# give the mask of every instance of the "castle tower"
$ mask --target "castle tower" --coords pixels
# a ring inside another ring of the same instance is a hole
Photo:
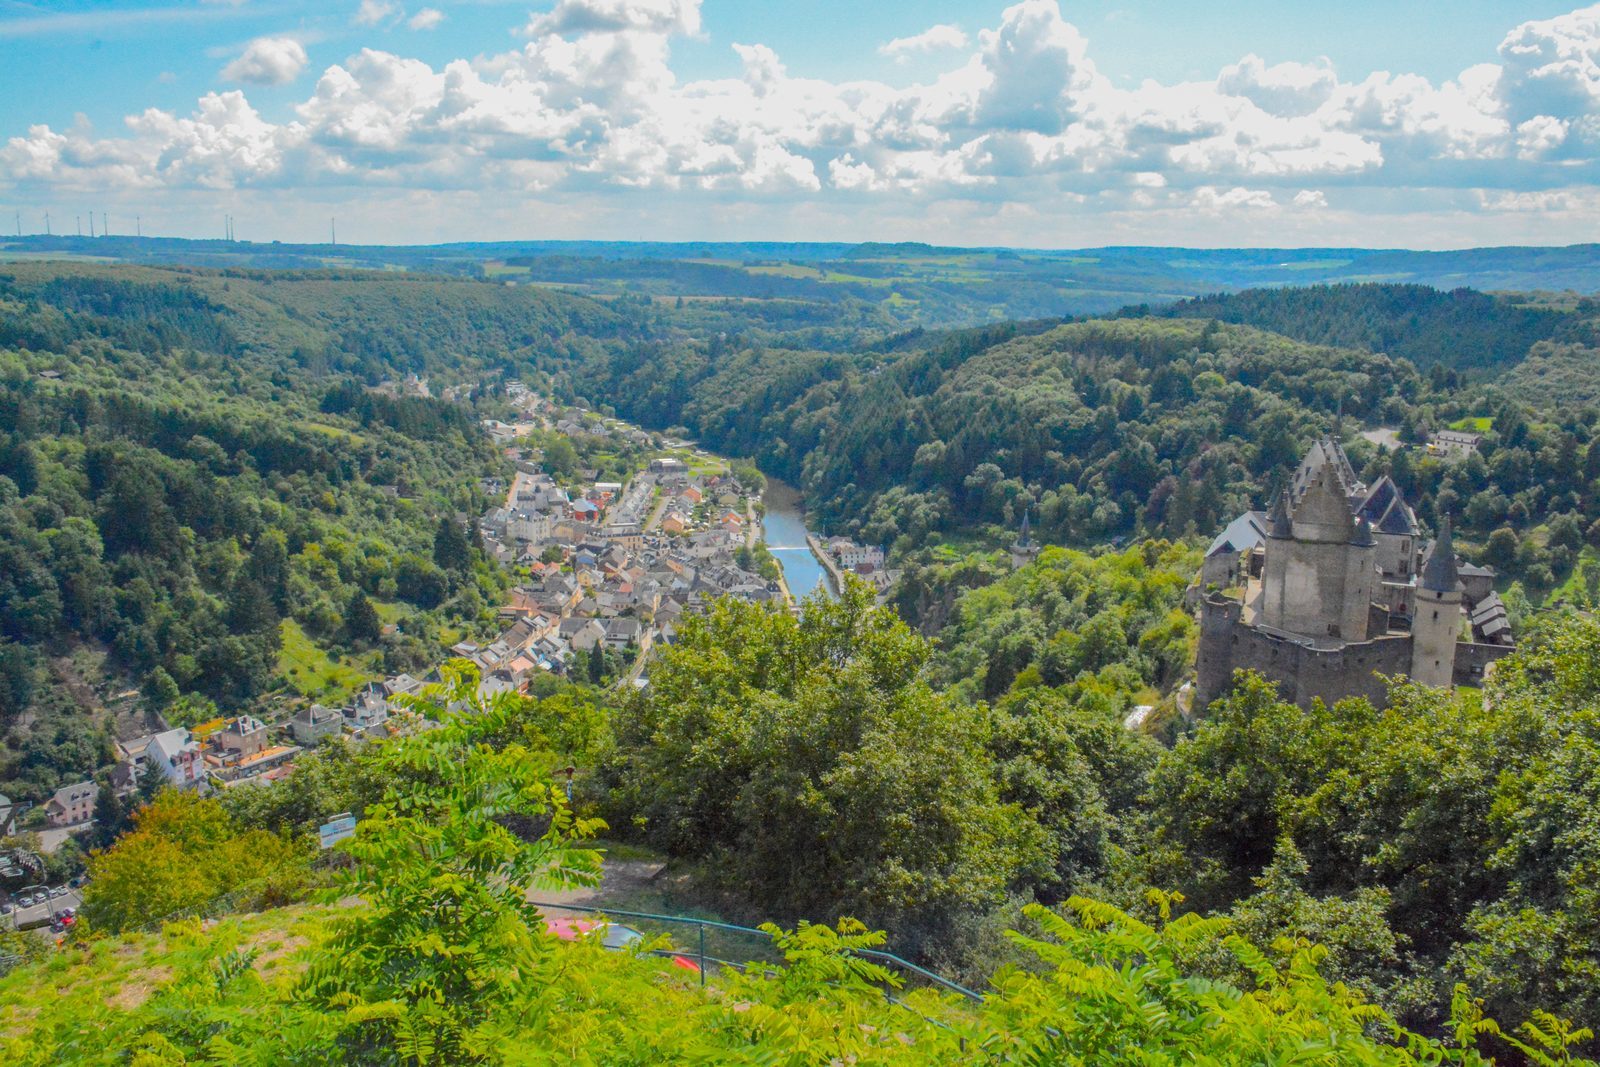
[[[1372,601],[1377,591],[1376,545],[1369,525],[1357,523],[1350,510],[1347,487],[1334,454],[1314,448],[1311,466],[1302,470],[1303,491],[1290,511],[1289,498],[1281,495],[1268,520],[1258,624],[1303,637],[1323,647],[1368,639]]]
[[[1447,687],[1453,683],[1455,648],[1460,631],[1462,594],[1448,516],[1442,522],[1440,533],[1423,564],[1419,575],[1412,626],[1412,662],[1409,674],[1414,681],[1430,686]]]
[[[1040,547],[1031,536],[1030,509],[1025,509],[1022,519],[1017,540],[1010,548],[1010,557],[1013,570],[1019,569],[1036,559],[1040,551]]]

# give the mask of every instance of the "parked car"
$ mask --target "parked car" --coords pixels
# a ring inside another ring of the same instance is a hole
[[[15,909],[14,905],[10,903],[0,904],[0,915],[10,915]]]
[[[59,886],[49,889],[49,898],[58,898],[66,895],[68,891],[65,886]]]
[[[546,930],[560,940],[575,941],[588,936],[598,936],[604,948],[612,950],[626,949],[645,939],[643,934],[632,928],[608,922],[564,917],[546,917]],[[680,955],[671,956],[673,966],[697,973],[701,970],[695,962]]]

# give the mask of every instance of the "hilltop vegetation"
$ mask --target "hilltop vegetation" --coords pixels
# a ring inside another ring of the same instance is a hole
[[[1360,894],[1353,906],[1307,895],[1282,847],[1250,908],[1229,917],[1176,913],[1179,896],[1138,893],[1137,914],[1078,895],[1058,909],[1026,908],[1027,932],[1004,938],[1012,966],[992,972],[981,1003],[927,990],[895,992],[895,975],[859,953],[884,940],[852,920],[768,930],[784,963],[718,968],[703,986],[691,971],[666,959],[556,941],[526,898],[530,889],[593,881],[600,858],[585,843],[599,824],[576,816],[550,781],[544,753],[517,740],[520,729],[551,722],[540,706],[503,694],[490,706],[473,703],[470,681],[417,709],[439,724],[376,747],[383,797],[368,806],[317,911],[295,908],[212,925],[178,919],[124,941],[85,941],[0,979],[0,1050],[8,1063],[301,1062],[366,1064],[734,1062],[857,1063],[1151,1062],[1483,1065],[1496,1055],[1572,1064],[1590,1035],[1544,1013],[1510,1033],[1489,1019],[1464,986],[1435,1008],[1442,1037],[1412,1033],[1364,997],[1373,937],[1382,892]],[[1562,630],[1547,649],[1524,661],[1504,696],[1515,705],[1591,694],[1593,627]],[[226,846],[237,831],[214,817],[215,801],[160,806],[165,835]],[[1527,852],[1518,877],[1556,877],[1584,868],[1590,844],[1565,838],[1560,859]],[[1487,972],[1502,982],[1515,976],[1512,1002],[1551,991],[1503,951]],[[1503,817],[1507,800],[1471,791],[1440,796],[1464,808],[1429,814]],[[1403,861],[1462,847],[1458,837],[1424,833],[1399,839]],[[905,665],[862,646],[863,683],[893,685]],[[1558,945],[1564,975],[1591,974],[1593,942],[1574,938]],[[1344,758],[1359,768],[1411,774],[1422,763],[1376,760],[1360,746]],[[1536,812],[1561,799],[1503,779],[1494,788],[1518,792]],[[1544,655],[1584,663],[1546,691]],[[91,916],[110,894],[138,894],[138,882],[91,886]],[[770,615],[777,653],[809,640]],[[853,648],[825,621],[819,651],[847,657]],[[1253,717],[1248,695],[1218,728],[1227,732]],[[1267,792],[1265,818],[1281,819],[1298,808]],[[903,644],[878,617],[855,632]],[[1191,765],[1183,756],[1155,775],[1164,787]],[[1334,713],[1355,723],[1371,717],[1355,704]],[[1303,935],[1332,944],[1328,951],[1291,939]],[[1234,746],[1193,742],[1207,756]],[[1271,781],[1284,783],[1301,764],[1289,763]],[[1329,980],[1323,969],[1352,977],[1355,987]],[[96,862],[111,865],[131,837]],[[1534,911],[1560,928],[1562,911]],[[466,701],[466,713],[447,713],[444,702]],[[1323,742],[1300,736],[1291,754]],[[1581,753],[1564,770],[1586,774]],[[1531,935],[1550,926],[1522,920]],[[777,812],[778,833],[794,819]]]
[[[1503,372],[1526,358],[1533,345],[1556,338],[1593,337],[1600,310],[1600,301],[1578,299],[1570,309],[1527,304],[1512,296],[1493,296],[1468,288],[1446,292],[1424,286],[1367,283],[1254,290],[1181,301],[1159,313],[1167,317],[1206,319],[1249,325],[1312,343],[1362,349],[1408,360],[1424,372],[1437,365],[1461,372]]]

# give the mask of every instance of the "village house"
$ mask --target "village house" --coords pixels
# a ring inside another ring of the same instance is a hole
[[[259,753],[268,747],[267,727],[259,720],[250,716],[239,716],[229,721],[215,736],[217,747],[222,753],[236,761]]]
[[[50,826],[58,828],[74,826],[88,822],[93,818],[99,787],[92,781],[82,781],[58,788],[46,804],[46,816]]]
[[[345,728],[358,737],[375,737],[386,735],[389,713],[387,701],[380,687],[371,684],[360,692],[351,705],[343,710]]]
[[[631,644],[639,644],[643,631],[637,619],[620,617],[607,620],[604,629],[604,640],[607,647],[614,650],[619,650]]]
[[[345,719],[339,712],[319,704],[313,704],[296,713],[289,726],[291,736],[300,744],[305,746],[317,745],[323,738],[341,735]]]
[[[162,774],[177,788],[188,789],[197,787],[206,780],[206,768],[200,745],[186,728],[175,728],[149,737],[143,749],[144,756],[143,773],[155,772]]]
[[[1454,459],[1463,459],[1478,450],[1482,437],[1480,433],[1446,429],[1432,433],[1429,439],[1428,452]]]
[[[558,631],[560,639],[569,647],[577,651],[586,651],[606,640],[607,632],[602,624],[591,618],[569,618],[562,622]]]

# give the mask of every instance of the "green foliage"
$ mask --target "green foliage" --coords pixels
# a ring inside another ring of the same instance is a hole
[[[280,904],[303,890],[308,873],[306,850],[275,834],[260,830],[239,830],[219,802],[168,789],[135,814],[133,829],[104,851],[93,853],[88,864],[91,880],[83,895],[83,916],[97,929],[112,931],[141,926],[185,912],[196,912],[228,896],[266,904]]]
[[[1439,1009],[1452,981],[1464,981],[1495,1016],[1525,1019],[1541,1008],[1588,1022],[1600,997],[1600,928],[1594,927],[1590,872],[1600,869],[1600,840],[1590,827],[1600,765],[1591,708],[1600,687],[1600,622],[1572,614],[1542,616],[1517,653],[1500,663],[1482,697],[1398,684],[1382,712],[1357,699],[1306,710],[1279,701],[1270,686],[1252,677],[1158,763],[1149,776],[1150,841],[1145,860],[1149,881],[1178,886],[1201,908],[1233,908],[1259,945],[1287,932],[1328,943],[1334,973],[1421,1024],[1442,1025]]]
[[[1317,947],[1283,945],[1283,962],[1274,962],[1216,919],[1185,917],[1148,924],[1105,904],[1075,897],[1062,912],[1030,908],[1039,936],[1012,935],[1031,966],[998,972],[981,1005],[925,990],[898,993],[889,971],[855,954],[882,941],[856,922],[768,929],[785,962],[717,971],[705,991],[664,961],[602,950],[592,939],[569,945],[544,937],[540,921],[509,925],[460,954],[441,938],[426,950],[440,976],[453,976],[468,957],[480,965],[463,989],[475,1012],[432,995],[375,1001],[341,991],[327,1004],[313,991],[342,945],[338,912],[290,911],[216,924],[169,923],[158,937],[85,945],[82,959],[29,964],[0,980],[0,1056],[23,1067],[73,1063],[306,1063],[329,1064],[580,1063],[598,1065],[657,1063],[863,1064],[902,1067],[934,1063],[1260,1064],[1488,1067],[1487,1043],[1535,1064],[1592,1065],[1574,1054],[1588,1033],[1546,1013],[1508,1034],[1461,991],[1456,992],[1448,1037],[1437,1041],[1407,1031],[1348,989],[1321,977]],[[1244,977],[1237,983],[1208,980],[1185,968],[1185,959],[1220,953],[1233,957]],[[424,911],[409,923],[418,939],[440,926],[440,913]],[[514,959],[519,980],[498,982]]]
[[[382,624],[377,612],[369,600],[364,590],[357,588],[352,594],[345,610],[344,619],[345,632],[352,642],[369,645],[377,643],[381,636]]]
[[[895,925],[898,937],[923,937],[962,909],[993,905],[1022,870],[1040,863],[1040,835],[1017,809],[1001,802],[985,747],[986,715],[936,693],[917,676],[930,648],[888,610],[874,607],[867,587],[853,582],[836,601],[817,595],[807,600],[800,616],[724,599],[701,618],[686,618],[676,641],[652,668],[651,685],[620,717],[614,807],[642,819],[646,838],[674,855],[710,858],[717,877],[781,917],[837,909]]]
[[[484,741],[517,712],[509,694],[487,708],[474,698],[476,677],[448,670],[449,689],[440,700],[466,703],[468,713],[446,713],[443,703],[417,702],[413,711],[439,719],[437,728],[416,732],[384,747],[380,759],[395,781],[381,800],[368,806],[354,837],[340,847],[354,860],[328,898],[359,897],[365,904],[335,919],[325,953],[307,972],[300,997],[341,1020],[337,1043],[351,1059],[367,1060],[393,1049],[405,1061],[462,1063],[490,1060],[509,1012],[522,1000],[529,970],[550,950],[536,911],[526,902],[530,890],[596,882],[600,857],[576,846],[603,824],[574,819],[547,773],[520,743],[492,747]],[[507,826],[512,819],[537,819],[545,828],[527,841]]]
[[[1364,283],[1259,289],[1182,301],[1162,313],[1176,316],[1250,325],[1313,343],[1365,349],[1408,360],[1425,369],[1437,364],[1457,371],[1496,371],[1509,359],[1521,358],[1535,344],[1557,335],[1575,317],[1572,313],[1526,305],[1509,296],[1498,297],[1463,288],[1447,292],[1421,285]]]
[[[963,591],[964,565],[920,565],[918,579],[929,597],[953,597],[933,667],[935,681],[968,698],[996,698],[1016,685],[1072,686],[1074,692],[1107,691],[1124,700],[1142,688],[1167,689],[1192,660],[1195,634],[1191,616],[1183,609],[1183,593],[1199,564],[1197,554],[1181,545],[1149,541],[1120,552],[1097,555],[1049,548],[1033,563],[994,583]],[[1096,676],[1114,680],[1108,685],[1097,684]]]

